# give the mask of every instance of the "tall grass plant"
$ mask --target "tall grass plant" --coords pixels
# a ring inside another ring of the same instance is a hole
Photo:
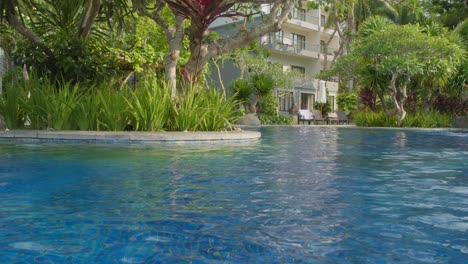
[[[152,78],[142,82],[137,88],[136,90],[130,92],[130,99],[125,99],[128,105],[128,112],[135,130],[144,131],[160,131],[165,129],[168,125],[167,123],[173,113],[172,103],[169,88],[164,82]]]

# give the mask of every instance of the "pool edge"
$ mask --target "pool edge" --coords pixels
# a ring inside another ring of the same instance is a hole
[[[33,130],[11,130],[7,131],[0,131],[0,140],[13,141],[39,141],[58,142],[77,141],[87,143],[98,143],[102,142],[123,143],[173,143],[208,142],[236,142],[255,141],[261,139],[261,133],[257,131],[244,130],[213,132],[137,132],[83,131],[55,131]]]

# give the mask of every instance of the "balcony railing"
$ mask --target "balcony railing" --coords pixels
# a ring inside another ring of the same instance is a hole
[[[320,51],[322,54],[326,54],[332,56],[334,56],[338,51],[338,49],[332,48],[322,45],[320,45]]]
[[[284,37],[279,39],[275,36],[273,35],[268,38],[262,43],[268,48],[269,48],[285,52],[292,53],[299,53],[302,51],[307,51],[319,53],[320,51],[320,45],[309,43],[311,42],[301,41],[296,41],[293,39],[288,38],[284,38]]]
[[[306,22],[316,25],[319,25],[319,17],[314,16],[306,14],[307,13],[299,12],[293,12],[292,14],[292,18],[295,19]]]

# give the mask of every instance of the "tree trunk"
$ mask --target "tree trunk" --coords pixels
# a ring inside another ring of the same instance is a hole
[[[1,46],[0,49],[0,96],[3,92],[3,87],[2,82],[3,78],[3,74],[6,70],[6,54],[3,48]]]
[[[100,0],[88,0],[85,7],[86,11],[83,16],[80,20],[78,28],[78,35],[84,39],[86,40],[89,36],[91,32],[92,26],[95,19],[99,13],[101,2]]]
[[[198,83],[201,74],[210,57],[208,57],[208,45],[203,43],[199,44],[191,42],[190,49],[191,53],[189,58],[185,66],[185,78],[188,83]]]
[[[174,101],[177,97],[177,82],[176,84],[177,76],[177,63],[179,58],[180,52],[180,50],[174,49],[171,48],[172,52],[165,55],[165,79],[169,87],[171,94],[172,101],[173,99]]]
[[[402,122],[406,115],[406,112],[404,108],[404,104],[407,98],[407,90],[406,92],[407,83],[409,82],[405,81],[400,90],[397,83],[397,80],[399,76],[396,72],[392,76],[391,82],[392,92],[392,98],[398,114],[399,116],[398,120],[398,124],[401,126]]]
[[[187,78],[192,81],[197,81],[204,67],[211,58],[226,53],[231,52],[232,50],[246,45],[266,34],[271,32],[275,32],[279,30],[284,22],[289,19],[289,15],[295,5],[299,1],[295,0],[289,1],[276,1],[272,6],[269,14],[264,19],[262,22],[251,28],[242,30],[236,35],[228,37],[208,43],[205,42],[206,32],[201,32],[202,28],[198,28],[192,23],[190,35],[189,35],[191,46],[190,48],[191,52],[190,58],[185,67]]]
[[[216,68],[217,73],[219,82],[223,92],[223,95],[226,96],[226,91],[223,81],[221,72],[220,67],[216,59],[214,59],[212,60]]]
[[[48,57],[53,58],[54,54],[47,44],[38,36],[30,29],[23,25],[16,15],[16,9],[14,0],[8,0],[5,2],[6,6],[6,19],[11,27],[13,28],[26,38],[32,42],[32,44],[40,48]]]

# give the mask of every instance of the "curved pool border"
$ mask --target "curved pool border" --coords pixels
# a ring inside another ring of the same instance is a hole
[[[203,143],[201,142],[211,143],[243,142],[256,141],[261,138],[261,133],[257,131],[238,130],[234,131],[210,132],[120,132],[98,131],[56,131],[34,130],[11,130],[9,131],[0,131],[0,140],[13,141],[20,141],[72,142],[97,143],[187,143]]]

